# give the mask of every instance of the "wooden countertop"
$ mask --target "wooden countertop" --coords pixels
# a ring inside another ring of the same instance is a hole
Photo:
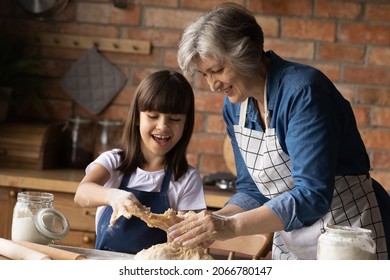
[[[43,191],[56,192],[75,193],[79,183],[85,174],[84,170],[76,169],[52,169],[38,170],[14,169],[0,168],[0,185],[6,187],[25,188]],[[221,190],[211,190],[205,187],[205,198],[207,206],[213,208],[221,208],[232,195],[234,193]]]
[[[84,175],[84,170],[62,169],[33,170],[21,169],[10,169],[0,168],[0,185],[7,187],[27,188],[45,191],[54,191],[70,193],[75,193],[79,183]]]

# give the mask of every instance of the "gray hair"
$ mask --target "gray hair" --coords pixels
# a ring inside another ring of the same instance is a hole
[[[199,18],[185,29],[179,46],[178,55],[178,63],[184,75],[188,77],[192,75],[195,69],[195,61],[199,58],[204,59],[210,57],[214,58],[223,65],[228,64],[236,70],[245,75],[253,75],[258,68],[263,53],[264,37],[262,29],[256,21],[255,17],[245,8],[235,3],[225,3],[209,11]]]

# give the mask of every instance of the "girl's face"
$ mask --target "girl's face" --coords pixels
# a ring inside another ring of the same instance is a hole
[[[142,139],[141,148],[145,158],[148,161],[157,157],[165,157],[165,154],[169,152],[178,142],[182,136],[186,120],[186,115],[182,114],[165,114],[154,111],[145,111],[140,113],[140,121],[139,125],[140,133]]]
[[[199,58],[196,62],[196,67],[198,72],[205,77],[210,88],[212,92],[217,92],[224,93],[229,99],[231,103],[242,102],[250,96],[249,85],[253,84],[250,79],[242,75],[236,71],[228,65],[222,65],[216,60],[212,58],[207,58],[205,61]]]

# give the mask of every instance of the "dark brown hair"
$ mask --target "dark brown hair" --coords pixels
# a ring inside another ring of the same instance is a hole
[[[141,149],[141,138],[138,123],[139,125],[140,111],[155,111],[166,114],[186,114],[186,120],[182,136],[179,141],[166,155],[165,170],[171,169],[175,180],[177,180],[187,172],[188,168],[188,163],[186,157],[186,150],[192,135],[194,123],[194,95],[191,86],[184,76],[178,72],[167,70],[162,70],[151,74],[142,81],[137,88],[129,112],[128,117],[125,124],[120,146],[122,150],[120,153],[121,157],[121,163],[117,170],[127,174],[131,174],[145,162]]]

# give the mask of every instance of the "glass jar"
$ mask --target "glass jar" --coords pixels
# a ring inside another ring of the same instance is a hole
[[[94,134],[93,120],[76,117],[69,120],[65,127],[66,147],[64,156],[65,162],[66,167],[77,168],[81,168],[83,169],[93,160]]]
[[[325,232],[318,238],[317,253],[317,260],[367,260],[376,259],[376,244],[371,236],[371,230],[362,228],[344,226],[330,225],[329,224],[325,226]]]
[[[97,136],[95,144],[95,149],[94,156],[95,158],[103,152],[111,149],[116,148],[122,134],[122,128],[123,124],[121,121],[101,120],[103,121],[98,121]]]
[[[14,242],[25,241],[46,245],[58,240],[60,240],[69,232],[69,223],[64,215],[53,207],[54,195],[50,193],[40,192],[20,192],[17,196],[17,201],[14,207],[12,225],[12,239]]]

